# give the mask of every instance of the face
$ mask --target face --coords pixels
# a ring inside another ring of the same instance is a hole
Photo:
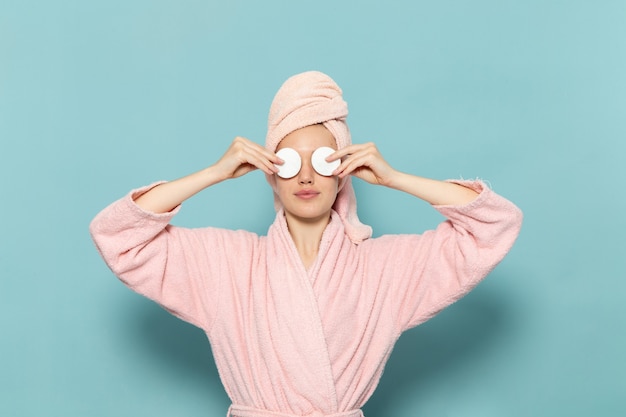
[[[286,179],[276,176],[276,186],[278,196],[283,206],[288,220],[294,220],[303,221],[308,223],[318,221],[327,221],[338,192],[338,178],[334,176],[322,176],[315,171],[311,162],[312,153],[317,149],[324,146],[337,149],[334,137],[322,124],[310,126],[296,130],[283,138],[276,150],[284,148],[293,148],[300,156],[302,164],[300,171],[292,178]]]

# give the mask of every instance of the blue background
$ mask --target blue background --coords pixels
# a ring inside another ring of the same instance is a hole
[[[0,416],[224,416],[229,403],[218,378],[204,334],[123,287],[101,261],[88,235],[88,223],[99,210],[135,187],[161,179],[174,179],[215,162],[237,134],[263,143],[268,108],[275,91],[288,76],[311,68],[327,72],[342,86],[351,111],[349,120],[355,142],[373,141],[395,168],[434,178],[481,177],[523,209],[526,223],[512,252],[475,291],[431,321],[406,333],[397,345],[377,391],[365,408],[366,416],[626,416],[626,292],[624,163],[626,131],[626,1],[314,1],[21,1],[0,2],[0,155],[2,236],[0,240]],[[191,227],[209,225],[265,232],[273,217],[270,190],[259,171],[217,186],[188,201],[174,224]],[[355,181],[361,219],[374,227],[375,234],[424,231],[442,219],[421,200]]]

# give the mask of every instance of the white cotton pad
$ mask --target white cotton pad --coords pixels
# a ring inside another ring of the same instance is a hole
[[[297,151],[291,148],[283,148],[276,152],[276,155],[285,162],[281,165],[275,165],[279,170],[277,174],[279,176],[286,179],[294,177],[300,171],[301,167],[301,160],[300,156]]]
[[[328,162],[324,159],[337,150],[327,147],[320,147],[314,151],[311,158],[311,162],[313,167],[318,174],[325,176],[332,176],[333,171],[339,166],[341,162],[339,159],[332,162]]]

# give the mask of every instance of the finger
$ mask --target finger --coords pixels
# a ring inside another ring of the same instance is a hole
[[[259,163],[263,165],[263,169],[266,174],[271,175],[278,173],[279,169],[278,166],[284,165],[285,161],[279,157],[274,153],[264,148],[262,148],[255,150],[257,151],[256,156]]]
[[[285,162],[281,159],[281,158],[277,156],[275,152],[272,152],[263,147],[258,148],[261,154],[267,159],[273,163],[276,163],[281,164]]]
[[[257,166],[261,165],[265,168],[264,171],[271,175],[276,173],[280,170],[275,166],[284,164],[284,160],[280,158],[274,153],[264,148],[259,147],[254,149],[254,155],[257,162]]]
[[[268,175],[272,175],[278,172],[278,168],[270,161],[264,156],[260,155],[250,155],[247,161],[247,163],[261,170]]]
[[[367,165],[371,165],[374,158],[376,158],[377,150],[375,146],[371,143],[364,144],[352,145],[341,150],[340,154],[346,154],[341,164],[335,172],[340,172],[344,170],[351,164]],[[352,170],[357,168],[353,165]]]
[[[369,155],[363,153],[359,154],[354,154],[344,161],[342,163],[332,175],[337,175],[341,178],[343,178],[359,168],[364,167],[369,168],[370,162]]]
[[[239,159],[241,164],[249,164],[254,167],[263,171],[268,175],[272,175],[278,171],[274,163],[282,163],[281,159],[277,157],[274,153],[255,143],[244,138],[237,138],[239,150]]]
[[[359,151],[363,146],[364,145],[358,144],[354,145],[354,144],[338,150],[331,154],[326,158],[327,162],[331,162],[338,159],[343,158]]]
[[[243,137],[237,137],[236,140],[242,147],[243,150],[247,150],[251,154],[255,154],[263,157],[269,160],[273,163],[282,163],[283,161],[272,152],[259,144],[248,139]]]
[[[264,154],[258,156],[259,163],[263,165],[265,172],[270,175],[276,174],[280,171],[279,167],[283,165],[285,161],[279,157],[273,156],[271,160],[267,158],[267,156],[264,152]]]

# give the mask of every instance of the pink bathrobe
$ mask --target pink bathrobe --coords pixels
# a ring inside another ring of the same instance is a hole
[[[164,214],[149,213],[139,208],[132,200],[150,187],[136,190],[103,210],[91,223],[91,234],[101,254],[114,273],[131,289],[155,301],[177,316],[203,329],[208,336],[222,381],[232,402],[229,415],[238,417],[301,416],[362,417],[360,409],[374,391],[394,344],[402,332],[427,320],[471,290],[507,253],[518,234],[522,219],[520,209],[496,194],[479,181],[461,183],[481,193],[475,200],[463,206],[436,206],[447,219],[436,228],[421,235],[389,235],[368,239],[357,245],[345,236],[343,223],[335,211],[323,235],[317,259],[309,269],[305,269],[288,231],[282,210],[278,213],[266,236],[215,228],[190,229],[172,226],[169,222],[178,210]]]

